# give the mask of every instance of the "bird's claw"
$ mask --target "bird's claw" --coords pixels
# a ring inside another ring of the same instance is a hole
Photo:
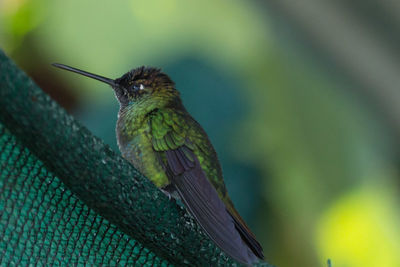
[[[168,197],[168,199],[170,202],[172,198],[171,193],[170,193],[167,191],[163,189],[159,189]]]

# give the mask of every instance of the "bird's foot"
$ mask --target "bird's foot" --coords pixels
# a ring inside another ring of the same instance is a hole
[[[160,189],[168,198],[168,199],[170,202],[172,198],[171,193],[166,190],[162,189]]]

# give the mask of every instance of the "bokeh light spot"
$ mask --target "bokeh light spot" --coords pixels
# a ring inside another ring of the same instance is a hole
[[[372,267],[385,266],[389,267],[400,266],[400,242],[399,219],[392,211],[396,209],[395,201],[391,200],[388,190],[381,190],[378,188],[364,188],[353,192],[335,202],[323,215],[319,222],[317,229],[317,241],[320,252],[321,265],[327,258],[331,258],[334,266],[368,266]]]

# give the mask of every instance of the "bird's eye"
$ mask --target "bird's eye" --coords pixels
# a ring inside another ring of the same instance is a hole
[[[133,85],[132,88],[134,91],[142,91],[146,88],[145,87],[143,84],[139,84],[137,85]]]

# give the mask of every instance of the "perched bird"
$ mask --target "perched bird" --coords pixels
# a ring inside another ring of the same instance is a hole
[[[116,129],[118,145],[122,155],[157,186],[163,190],[169,197],[177,195],[211,239],[225,252],[233,258],[242,263],[250,264],[264,258],[262,248],[257,240],[235,208],[227,192],[223,179],[222,170],[215,151],[206,133],[196,120],[186,111],[174,83],[167,75],[156,68],[146,67],[140,67],[132,70],[117,79],[111,79],[97,75],[61,64],[53,64],[54,66],[86,76],[109,84],[113,89],[120,104]]]

